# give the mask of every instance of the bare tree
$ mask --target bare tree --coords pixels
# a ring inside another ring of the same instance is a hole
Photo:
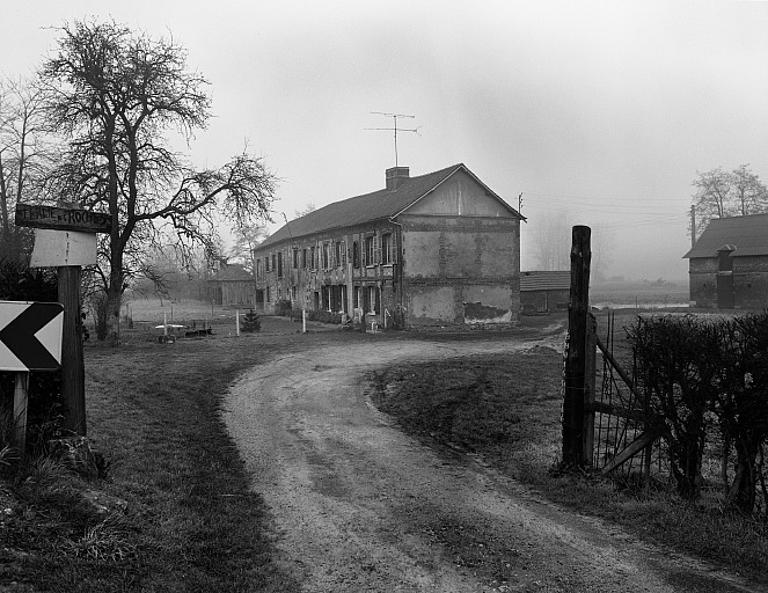
[[[732,183],[733,197],[739,212],[742,216],[768,211],[768,190],[764,184],[760,181],[759,177],[750,170],[748,163],[740,166],[732,171]]]
[[[106,337],[119,313],[122,294],[130,278],[139,270],[143,248],[171,234],[179,250],[215,243],[218,211],[237,227],[267,218],[274,193],[275,178],[264,166],[262,160],[242,152],[218,169],[195,170],[182,155],[172,151],[164,134],[176,130],[189,142],[194,131],[205,127],[210,115],[210,99],[204,90],[208,83],[200,74],[186,70],[186,51],[171,39],[154,39],[112,22],[77,21],[61,27],[58,54],[45,62],[40,74],[52,97],[47,106],[51,125],[66,137],[68,144],[64,159],[49,178],[65,195],[89,209],[108,213],[112,220],[112,232],[102,243],[100,267],[104,288],[107,326],[96,329],[99,338]]]
[[[243,264],[246,270],[252,274],[255,274],[255,260],[253,254],[255,247],[267,237],[267,230],[265,225],[261,224],[253,224],[255,225],[244,226],[235,230],[235,242],[229,253],[228,260],[237,261]]]
[[[300,218],[316,210],[316,205],[312,202],[308,202],[304,208],[299,209],[294,212],[294,219]]]
[[[570,268],[570,252],[571,230],[568,224],[567,217],[563,211],[536,222],[536,227],[533,246],[537,267],[542,270],[566,270]]]
[[[744,216],[768,211],[768,190],[756,174],[751,171],[748,164],[744,164],[729,172],[719,167],[702,173],[698,173],[692,184],[695,189],[693,200],[697,222],[696,227],[697,237],[702,233],[712,218],[720,218],[739,215]]]
[[[44,93],[40,86],[33,82],[18,81],[6,81],[0,85],[0,246],[4,255],[21,256],[23,240],[28,234],[13,225],[11,215],[16,203],[32,198],[31,194],[38,188],[40,179],[51,163],[53,148],[46,134],[46,124],[44,116]]]

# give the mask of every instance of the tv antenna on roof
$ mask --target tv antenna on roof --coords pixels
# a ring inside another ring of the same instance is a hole
[[[418,133],[418,128],[398,128],[398,118],[415,118],[415,115],[404,114],[384,112],[372,111],[371,114],[380,115],[387,117],[391,117],[393,120],[393,127],[389,128],[384,127],[370,128],[364,128],[364,130],[381,131],[392,131],[394,138],[395,166],[396,168],[398,165],[398,158],[397,137],[399,132],[407,132]]]

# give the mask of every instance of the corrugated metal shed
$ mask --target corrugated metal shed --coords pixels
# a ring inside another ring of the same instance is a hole
[[[552,290],[570,290],[570,271],[526,271],[520,273],[520,292],[526,292]]]
[[[460,163],[428,174],[403,179],[396,190],[381,189],[374,192],[338,201],[316,210],[300,218],[289,222],[274,233],[259,245],[258,249],[275,243],[337,228],[347,227],[396,216],[428,194],[458,171],[462,170],[475,179],[489,194],[500,202],[511,212],[523,219],[521,215],[478,179],[464,164]]]
[[[768,214],[759,214],[755,215],[712,219],[691,250],[686,253],[682,258],[708,258],[717,257],[718,250],[727,246],[736,248],[729,254],[734,257],[768,255]]]

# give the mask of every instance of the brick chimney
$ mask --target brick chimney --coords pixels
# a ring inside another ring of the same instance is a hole
[[[386,184],[386,189],[392,191],[396,190],[401,185],[403,181],[409,179],[409,168],[407,167],[397,166],[385,170]]]

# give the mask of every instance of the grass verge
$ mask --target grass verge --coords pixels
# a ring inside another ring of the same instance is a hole
[[[562,355],[548,348],[539,347],[528,351],[506,355],[476,357],[387,369],[370,375],[374,403],[383,411],[395,417],[407,432],[438,445],[448,445],[476,453],[497,469],[531,485],[545,497],[581,512],[597,515],[618,523],[646,541],[666,544],[683,551],[726,566],[732,571],[761,582],[768,582],[768,526],[766,522],[684,503],[661,484],[655,489],[641,488],[630,479],[611,481],[588,475],[561,474],[553,470],[559,456],[560,432]]]
[[[0,521],[5,538],[0,548],[0,588],[13,585],[15,591],[108,592],[114,591],[173,592],[297,591],[298,586],[276,561],[268,514],[261,498],[250,491],[244,467],[217,414],[222,393],[238,373],[281,350],[272,342],[268,347],[256,337],[222,338],[183,340],[167,346],[152,342],[131,343],[118,349],[89,346],[86,353],[86,378],[90,436],[111,463],[109,480],[88,482],[44,461],[26,472],[33,477],[6,488],[4,500],[11,510]],[[126,502],[125,510],[113,509],[101,514],[82,504],[82,493],[93,490]]]

